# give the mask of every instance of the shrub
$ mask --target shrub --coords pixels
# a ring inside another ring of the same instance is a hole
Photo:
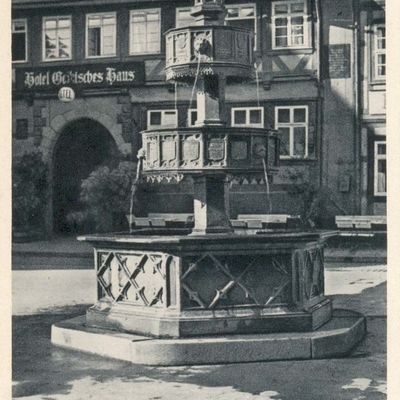
[[[85,208],[85,218],[94,222],[96,231],[101,232],[113,230],[127,229],[127,223],[125,215],[129,213],[131,197],[131,190],[135,172],[135,163],[124,161],[119,164],[117,168],[111,169],[106,166],[99,167],[90,174],[88,178],[83,181],[81,185],[81,189],[80,198]],[[79,215],[77,219],[82,220],[82,215]]]
[[[308,183],[302,183],[300,184],[296,184],[291,186],[289,194],[299,196],[300,202],[300,216],[303,227],[308,228],[319,228],[332,226],[336,212],[341,207],[335,202],[333,192],[328,188],[324,186],[319,186]]]
[[[12,176],[13,180],[12,187],[12,213],[13,229],[26,231],[32,228],[43,228],[44,224],[44,214],[48,184],[47,182],[48,170],[46,163],[44,163],[40,152],[30,152],[17,157],[13,160],[12,171]]]

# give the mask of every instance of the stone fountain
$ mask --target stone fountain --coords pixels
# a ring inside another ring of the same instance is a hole
[[[194,227],[191,231],[171,229],[140,229],[131,234],[110,234],[85,236],[80,238],[93,244],[98,288],[98,301],[84,316],[52,325],[52,340],[54,344],[139,363],[165,365],[254,361],[261,360],[318,358],[346,354],[365,334],[365,318],[350,311],[332,312],[332,302],[324,295],[324,242],[333,232],[267,231],[234,231],[229,218],[228,187],[231,182],[271,180],[279,160],[279,142],[276,132],[267,129],[227,127],[224,120],[225,90],[227,81],[238,81],[251,78],[253,66],[252,34],[244,29],[224,25],[225,8],[222,0],[196,0],[191,12],[195,20],[195,25],[171,30],[166,33],[166,79],[171,82],[186,83],[196,87],[197,121],[194,127],[142,131],[144,155],[142,178],[148,184],[178,182],[186,178],[193,181]]]

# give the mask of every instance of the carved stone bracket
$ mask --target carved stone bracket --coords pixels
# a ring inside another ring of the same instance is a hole
[[[179,183],[185,178],[185,174],[174,173],[170,173],[160,174],[154,173],[156,174],[147,174],[144,178],[145,182],[151,184],[170,183],[175,184]]]

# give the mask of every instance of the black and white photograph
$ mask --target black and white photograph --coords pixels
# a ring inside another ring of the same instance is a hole
[[[389,71],[393,71],[386,44],[395,34],[386,21],[398,20],[388,0],[9,0],[10,50],[9,130],[10,144],[10,268],[12,339],[10,370],[10,398],[17,400],[392,400],[400,399],[388,391],[388,291],[388,273],[399,275],[396,259],[390,256],[393,220],[388,213],[391,189],[399,185],[391,158],[400,158],[387,128]],[[398,313],[389,331],[400,329]]]

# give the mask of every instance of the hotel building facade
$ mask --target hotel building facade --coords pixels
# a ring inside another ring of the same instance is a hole
[[[13,114],[13,156],[38,149],[49,167],[49,191],[46,218],[47,234],[69,231],[64,217],[78,206],[80,182],[97,166],[111,160],[135,160],[141,145],[140,131],[154,127],[189,126],[196,122],[196,107],[191,86],[166,84],[164,70],[166,57],[164,33],[172,28],[191,24],[191,0],[168,1],[163,0],[45,0],[12,0]],[[386,73],[385,4],[380,0],[276,0],[234,1],[226,0],[226,23],[251,29],[254,34],[254,79],[245,83],[227,82],[225,120],[229,126],[270,127],[278,130],[281,140],[280,166],[270,193],[273,213],[297,214],[299,210],[299,195],[293,188],[310,185],[328,189],[334,213],[341,215],[383,215],[386,211],[385,77]],[[143,212],[190,212],[192,206],[190,182],[148,188],[149,199]],[[249,182],[245,185],[230,187],[231,218],[241,213],[267,213],[266,187]]]

